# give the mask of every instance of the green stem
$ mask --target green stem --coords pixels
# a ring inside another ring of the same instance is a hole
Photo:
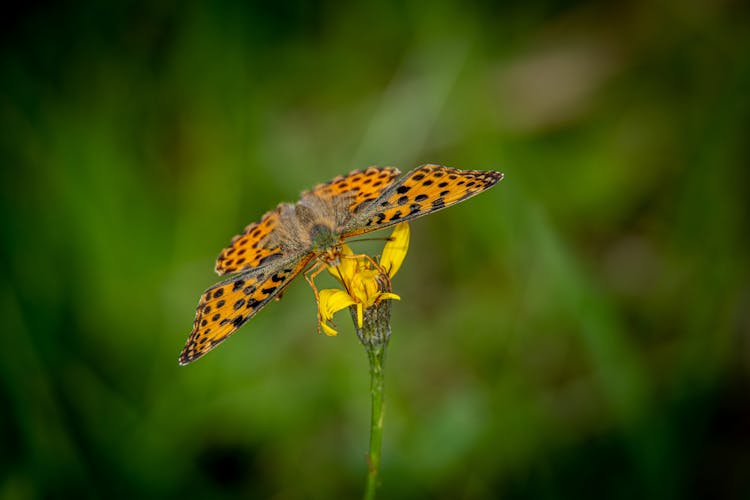
[[[383,371],[385,354],[385,344],[376,346],[369,346],[367,350],[370,364],[370,372],[371,418],[369,452],[367,460],[368,464],[368,473],[364,499],[373,500],[376,494],[376,489],[378,485],[381,451],[382,444],[384,409],[383,393],[384,381]]]
[[[356,332],[368,355],[370,371],[371,418],[369,451],[367,457],[368,472],[365,492],[364,496],[365,500],[374,500],[379,482],[379,475],[384,419],[384,399],[383,395],[384,381],[384,364],[386,350],[391,333],[390,320],[391,300],[384,300],[366,309],[363,314],[362,326],[358,326],[357,310],[355,306],[349,307],[353,319]]]

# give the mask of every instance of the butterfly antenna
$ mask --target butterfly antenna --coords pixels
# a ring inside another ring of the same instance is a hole
[[[388,242],[393,241],[393,237],[389,236],[390,237],[379,237],[363,238],[348,240],[348,242],[352,242],[352,243],[356,242],[373,241],[383,241]]]

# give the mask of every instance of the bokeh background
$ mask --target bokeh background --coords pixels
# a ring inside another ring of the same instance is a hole
[[[381,498],[510,498],[750,498],[750,276],[748,231],[750,171],[750,8],[732,0],[469,2],[372,2],[68,2],[25,5],[3,13],[0,56],[1,261],[0,266],[0,498],[352,498],[362,494],[369,413],[367,361],[345,313],[336,339],[316,334],[313,295],[302,279],[218,349],[186,368],[176,365],[201,291],[218,280],[212,270],[215,257],[235,233],[281,201],[294,201],[301,190],[355,168],[391,164],[407,170],[425,162],[506,172],[501,185],[466,203],[412,223],[411,253],[393,285],[403,300],[395,305],[386,378],[386,413]]]

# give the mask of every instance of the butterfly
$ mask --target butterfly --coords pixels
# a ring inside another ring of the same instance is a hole
[[[278,297],[288,284],[313,261],[316,266],[338,264],[343,242],[350,237],[377,230],[432,213],[460,202],[487,190],[503,178],[503,174],[495,171],[464,170],[434,165],[422,165],[397,180],[400,171],[392,167],[371,167],[334,178],[303,193],[297,204],[282,203],[245,228],[218,257],[215,268],[218,275],[233,274],[230,278],[207,289],[200,298],[191,334],[179,358],[179,364],[184,365],[196,360],[225,340],[273,299]]]

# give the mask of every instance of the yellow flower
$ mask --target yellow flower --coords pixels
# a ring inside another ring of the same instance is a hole
[[[390,280],[399,269],[407,253],[409,241],[409,227],[407,223],[401,223],[395,227],[383,250],[379,263],[364,254],[355,255],[347,245],[343,245],[339,266],[327,268],[329,272],[344,286],[344,290],[336,289],[324,289],[319,292],[319,316],[321,329],[329,336],[337,335],[337,331],[331,326],[334,313],[350,306],[356,306],[358,327],[362,327],[364,310],[386,299],[400,300],[399,296],[391,292]]]

